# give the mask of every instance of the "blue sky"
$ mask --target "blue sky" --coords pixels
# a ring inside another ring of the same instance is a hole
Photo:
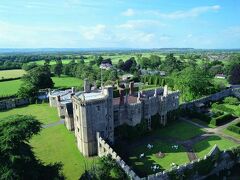
[[[240,0],[130,0],[0,0],[0,48],[105,48],[167,48],[176,47],[181,48],[185,47],[202,48],[240,48]]]

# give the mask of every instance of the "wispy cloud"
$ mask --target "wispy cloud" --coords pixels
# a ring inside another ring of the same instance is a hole
[[[169,19],[182,19],[187,18],[200,16],[202,14],[209,12],[215,12],[219,11],[221,7],[218,5],[215,5],[211,6],[207,6],[195,7],[191,9],[185,10],[180,10],[172,12],[166,13],[163,12],[159,10],[137,10],[129,9],[123,12],[122,14],[126,16],[132,16],[136,14],[142,14],[149,15],[162,18]]]

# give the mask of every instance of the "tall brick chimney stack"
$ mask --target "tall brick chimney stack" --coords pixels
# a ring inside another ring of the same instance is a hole
[[[90,87],[90,83],[89,83],[88,79],[84,79],[84,91],[85,93],[89,93],[91,91]]]
[[[134,95],[134,82],[132,82],[134,81],[130,82],[129,87],[129,95]]]
[[[61,100],[61,98],[59,94],[57,97],[57,101],[60,102]]]

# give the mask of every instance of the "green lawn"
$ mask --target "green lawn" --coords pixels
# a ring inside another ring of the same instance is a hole
[[[18,89],[19,89],[22,82],[21,80],[10,80],[12,81],[8,81],[0,82],[0,96],[4,96],[13,95],[17,93]]]
[[[67,179],[72,180],[77,180],[85,170],[85,164],[88,168],[95,161],[96,163],[97,159],[90,158],[86,158],[81,154],[77,148],[76,141],[73,133],[69,132],[62,124],[57,126],[48,128],[41,131],[40,135],[35,136],[31,139],[30,143],[33,147],[33,151],[36,153],[37,157],[45,163],[49,163],[60,162],[63,164],[63,172]]]
[[[55,122],[59,120],[60,119],[57,114],[57,109],[55,108],[51,108],[48,103],[44,104],[34,104],[22,107],[12,109],[5,111],[1,111],[0,114],[0,119],[1,119],[10,115],[18,114],[23,115],[31,115],[35,116],[38,120],[45,124],[47,124]]]
[[[133,166],[137,173],[141,175],[141,176],[145,176],[147,174],[152,174],[157,172],[156,170],[155,172],[150,168],[155,164],[156,164],[161,168],[157,171],[167,170],[165,169],[170,169],[171,165],[171,163],[175,163],[179,165],[189,162],[188,157],[186,153],[184,148],[180,145],[177,150],[173,148],[172,147],[173,144],[169,144],[159,141],[155,141],[152,143],[153,147],[150,151],[146,146],[148,145],[141,146],[130,150],[130,154],[129,158],[130,166]],[[165,153],[165,157],[161,158],[157,157],[156,153],[160,152]],[[142,158],[139,157],[143,152],[146,156]]]
[[[63,88],[78,87],[82,87],[83,85],[83,80],[73,77],[61,76],[60,78],[58,77],[52,77],[53,82],[55,83],[54,86],[56,88]]]
[[[22,77],[26,72],[24,70],[20,69],[15,69],[13,70],[0,70],[0,79],[2,79],[15,78]]]
[[[230,148],[237,145],[237,144],[227,139],[217,136],[211,136],[206,139],[201,141],[194,145],[194,150],[197,154],[198,157],[203,157],[208,154],[215,144],[222,150]]]
[[[231,131],[226,128],[223,130],[223,133],[231,136],[236,138],[240,139],[240,134],[234,133],[236,132]]]
[[[180,140],[186,140],[203,133],[205,132],[200,128],[189,123],[184,122],[180,121],[181,122],[176,122],[170,123],[165,127],[157,130],[153,133],[162,136],[164,136],[176,138]]]

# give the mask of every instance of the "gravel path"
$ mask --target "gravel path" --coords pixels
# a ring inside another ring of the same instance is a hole
[[[64,124],[64,119],[62,119],[56,122],[44,125],[41,127],[46,128],[52,127],[62,124]]]

